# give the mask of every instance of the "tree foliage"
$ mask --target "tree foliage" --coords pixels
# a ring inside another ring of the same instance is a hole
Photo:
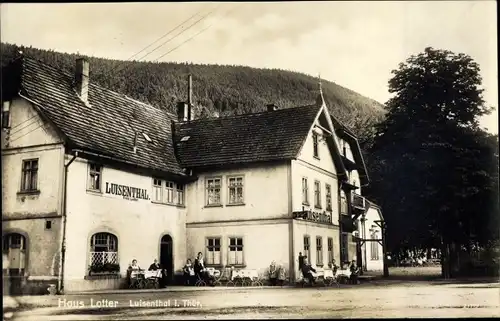
[[[492,108],[486,106],[482,97],[481,80],[479,66],[469,56],[426,47],[424,52],[410,57],[405,63],[400,64],[389,83],[390,92],[395,95],[387,102],[387,118],[377,125],[376,134],[368,155],[372,184],[367,192],[385,209],[384,214],[388,224],[388,245],[394,251],[415,247],[424,248],[439,247],[442,239],[468,248],[473,244],[486,244],[489,240],[498,239],[498,137],[490,135],[479,128],[478,117],[491,112]]]

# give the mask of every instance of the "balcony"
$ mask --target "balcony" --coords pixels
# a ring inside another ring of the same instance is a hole
[[[365,197],[362,196],[355,193],[353,193],[352,196],[352,205],[353,209],[360,209],[364,211],[366,207],[366,201]]]

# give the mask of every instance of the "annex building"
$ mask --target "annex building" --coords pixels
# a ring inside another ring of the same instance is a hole
[[[255,269],[264,273],[273,260],[282,265],[292,279],[298,277],[298,253],[307,254],[313,266],[327,268],[330,261],[345,262],[355,259],[367,270],[381,270],[383,266],[382,246],[377,242],[359,241],[381,239],[380,223],[383,219],[380,208],[362,196],[361,189],[370,182],[356,137],[330,114],[320,93],[312,105],[282,109],[270,104],[264,112],[214,119],[193,119],[190,94],[187,103],[179,103],[177,115],[169,113],[92,83],[89,74],[90,64],[84,59],[77,59],[73,75],[30,58],[20,57],[3,69],[2,78],[2,192],[3,253],[9,261],[8,275],[20,277],[22,286],[53,283],[68,292],[120,287],[129,263],[135,258],[144,269],[156,258],[166,268],[171,282],[189,257],[193,259],[201,250],[208,266]]]

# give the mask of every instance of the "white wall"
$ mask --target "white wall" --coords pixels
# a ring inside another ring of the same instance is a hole
[[[30,103],[22,99],[15,99],[10,106],[11,122],[11,129],[6,131],[8,138],[9,144],[2,149],[2,214],[4,218],[15,217],[52,214],[60,214],[62,203],[63,171],[64,163],[64,146],[53,130],[47,124],[43,129],[39,126],[44,124]],[[21,193],[22,166],[23,160],[38,159],[38,173],[37,186],[40,193]]]
[[[30,276],[45,277],[58,275],[60,245],[60,238],[64,158],[64,148],[62,141],[51,127],[41,119],[31,103],[21,98],[15,98],[10,105],[10,129],[2,129],[3,143],[9,143],[2,146],[2,212],[3,234],[14,233],[19,233],[25,236],[27,245],[26,258],[26,271]],[[22,166],[23,160],[38,159],[37,186],[38,192],[21,192]],[[51,229],[46,229],[46,221],[51,221]]]
[[[294,233],[294,251],[293,256],[295,261],[294,264],[294,268],[298,273],[298,256],[300,251],[305,256],[304,247],[304,236],[308,234],[310,241],[310,253],[309,262],[313,267],[320,268],[328,268],[328,238],[333,238],[333,255],[338,265],[340,261],[339,231],[338,227],[331,226],[327,227],[326,226],[310,222],[299,221],[295,220],[293,229]],[[323,266],[317,266],[316,240],[317,236],[322,237],[323,249]],[[296,278],[300,275],[295,273]]]
[[[377,242],[365,242],[366,254],[366,267],[368,271],[379,271],[383,270],[383,250],[382,245]],[[365,229],[365,239],[372,239],[371,234],[369,230],[370,228],[377,231],[377,238],[382,238],[382,233],[380,227],[373,222],[381,219],[378,209],[374,207],[370,207],[365,215],[365,219],[366,219],[364,227]],[[376,249],[378,252],[378,260],[372,260],[372,247],[371,243],[376,244]]]
[[[288,179],[288,173],[289,167],[286,163],[274,164],[260,165],[252,165],[243,167],[240,169],[220,170],[202,173],[198,173],[199,179],[189,187],[187,202],[188,206],[187,222],[202,222],[221,221],[244,220],[268,218],[283,218],[288,216],[289,212]],[[240,205],[228,205],[228,176],[242,175],[244,178],[243,196],[244,194],[244,204]],[[206,191],[206,178],[222,177],[221,198],[222,206],[207,206]]]
[[[336,173],[335,165],[329,148],[325,140],[327,136],[323,130],[318,128],[317,131],[323,133],[319,135],[318,152],[319,159],[314,156],[313,130],[309,132],[307,137],[297,159],[301,160],[316,167],[326,171],[330,173]],[[319,121],[315,121],[315,125],[319,125]]]
[[[254,269],[263,274],[273,260],[278,264],[281,264],[288,269],[290,253],[290,244],[289,240],[290,232],[290,222],[286,219],[263,222],[247,223],[238,222],[233,224],[227,223],[223,224],[195,225],[188,227],[187,232],[187,249],[188,257],[194,260],[198,252],[202,252],[206,257],[206,237],[221,237],[221,244],[222,266],[229,266],[228,262],[229,242],[229,237],[243,237],[243,250],[244,266],[234,266],[237,268]],[[219,269],[221,266],[214,266]]]
[[[103,167],[102,176],[103,193],[87,192],[87,183],[88,167],[86,161],[79,158],[69,166],[68,183],[68,205],[66,242],[67,246],[65,266],[65,287],[70,291],[74,290],[88,273],[90,244],[90,239],[93,234],[99,232],[110,232],[118,237],[118,251],[120,268],[123,276],[132,259],[137,259],[140,266],[146,268],[152,263],[153,259],[159,258],[160,240],[163,235],[168,234],[173,238],[173,249],[174,269],[178,270],[182,268],[186,258],[186,241],[185,221],[186,209],[182,207],[153,203],[149,200],[127,200],[121,196],[111,195],[104,193],[105,183],[110,182],[134,187],[147,190],[150,198],[152,194],[152,178],[107,167]]]

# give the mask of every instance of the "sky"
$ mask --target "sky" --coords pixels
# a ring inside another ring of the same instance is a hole
[[[166,61],[242,65],[263,68],[277,68],[301,72],[326,79],[383,103],[389,99],[388,82],[394,69],[412,55],[420,53],[427,47],[468,54],[480,65],[486,104],[498,108],[497,43],[496,1],[377,1],[357,2],[353,1],[233,3],[190,2],[186,3],[91,3],[0,4],[0,41],[57,51],[124,60]],[[481,119],[481,125],[493,133],[498,133],[498,110]]]

